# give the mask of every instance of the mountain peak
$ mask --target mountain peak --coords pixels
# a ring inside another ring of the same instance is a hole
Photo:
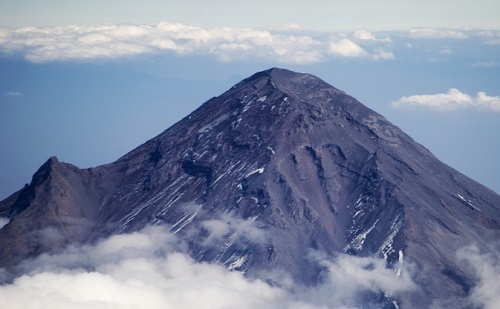
[[[314,75],[308,73],[304,73],[292,71],[287,69],[277,67],[273,67],[263,71],[255,73],[253,76],[268,76],[272,78],[274,82],[284,84],[294,83],[300,80],[308,79],[314,81],[323,82],[322,80]],[[248,78],[251,79],[252,77]]]
[[[319,95],[323,90],[331,94],[345,94],[341,91],[328,84],[319,78],[313,75],[305,73],[299,73],[285,69],[279,68],[270,68],[270,69],[259,72],[244,80],[239,84],[234,87],[237,87],[242,84],[253,83],[258,87],[257,85],[263,85],[263,83],[268,82],[275,88],[291,96],[296,96],[302,100],[308,100],[314,98],[314,94]]]
[[[266,75],[270,77],[274,82],[280,85],[284,85],[292,83],[296,83],[300,80],[308,79],[316,81],[322,81],[317,77],[307,73],[302,73],[293,71],[286,69],[274,67],[255,74],[256,75]]]

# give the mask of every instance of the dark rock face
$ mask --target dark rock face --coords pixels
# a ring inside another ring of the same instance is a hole
[[[95,168],[82,170],[51,157],[33,177],[31,184],[0,203],[0,212],[12,220],[0,232],[0,267],[11,267],[28,257],[55,250],[70,242],[90,242],[112,234],[136,231],[149,224],[169,224],[172,231],[188,241],[193,258],[218,262],[232,269],[246,271],[248,277],[269,269],[284,269],[296,280],[312,286],[318,282],[321,269],[304,254],[311,249],[330,255],[341,252],[361,256],[376,255],[385,258],[389,267],[404,256],[426,271],[419,280],[422,288],[400,300],[404,308],[428,307],[434,299],[459,299],[466,297],[474,283],[471,275],[457,265],[454,254],[457,250],[472,243],[482,250],[489,250],[488,243],[500,237],[500,199],[498,195],[440,162],[428,151],[382,117],[343,92],[308,74],[300,74],[280,69],[270,69],[247,78],[220,96],[211,99],[183,120],[113,163]],[[255,222],[266,236],[246,234],[238,238],[231,236],[209,241],[205,221],[222,216]]]

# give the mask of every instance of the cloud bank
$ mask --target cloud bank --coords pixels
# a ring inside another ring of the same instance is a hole
[[[392,103],[393,107],[398,108],[410,108],[423,107],[438,111],[451,111],[460,109],[471,108],[489,111],[500,112],[500,97],[496,96],[489,96],[484,92],[478,92],[475,97],[466,94],[455,88],[450,88],[447,93],[443,93],[426,95],[417,95],[405,96]]]
[[[79,26],[75,25],[55,27],[26,27],[14,29],[0,28],[0,52],[5,54],[22,53],[27,60],[34,62],[59,61],[78,59],[115,58],[146,54],[174,53],[181,56],[192,55],[206,55],[214,57],[221,61],[234,61],[250,59],[264,60],[295,64],[306,64],[322,62],[332,57],[364,57],[379,60],[394,59],[390,38],[379,39],[369,31],[359,30],[352,34],[306,32],[296,25],[286,26],[267,29],[247,28],[203,28],[180,24],[162,22],[154,25],[97,25]]]
[[[267,61],[286,64],[312,64],[325,62],[337,58],[353,59],[357,58],[375,61],[391,60],[397,58],[395,51],[401,51],[402,46],[412,46],[426,40],[434,42],[445,39],[485,46],[495,46],[500,44],[500,31],[493,30],[426,28],[412,28],[405,32],[398,31],[373,33],[362,29],[350,33],[309,31],[293,24],[267,28],[239,28],[233,27],[205,28],[176,23],[161,22],[157,24],[133,25],[135,24],[75,25],[47,27],[0,28],[0,55],[19,55],[33,62],[104,59],[113,59],[143,55],[173,54],[180,56],[208,56],[224,62],[245,61]],[[387,35],[394,36],[394,40]]]
[[[36,259],[24,262],[21,267],[24,275],[17,277],[11,283],[0,286],[0,307],[5,308],[107,308],[185,308],[241,308],[245,309],[262,308],[277,309],[356,308],[361,296],[368,292],[383,293],[388,296],[396,296],[400,293],[413,290],[415,286],[407,272],[398,277],[393,270],[386,268],[385,261],[377,258],[364,258],[342,255],[335,258],[315,257],[328,271],[328,276],[322,286],[311,288],[296,285],[285,277],[275,277],[276,286],[259,279],[248,279],[242,272],[230,271],[220,265],[196,262],[186,254],[186,245],[164,227],[147,227],[141,232],[113,236],[95,245],[73,246],[58,254],[41,256]],[[213,223],[206,223],[215,231],[221,227],[213,228]]]

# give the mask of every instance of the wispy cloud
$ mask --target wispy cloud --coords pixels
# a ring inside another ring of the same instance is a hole
[[[23,53],[28,60],[35,62],[55,61],[77,59],[114,58],[144,54],[173,53],[180,55],[208,55],[223,61],[233,61],[249,59],[263,59],[284,63],[305,64],[322,62],[332,57],[371,57],[376,60],[393,59],[389,37],[379,39],[372,33],[362,30],[349,34],[329,34],[305,31],[297,25],[288,25],[268,29],[258,28],[204,28],[180,24],[162,22],[154,25],[103,25],[47,27],[27,27],[15,29],[0,28],[0,50],[6,53]],[[331,40],[332,35],[337,39]]]
[[[475,34],[478,37],[482,38],[486,40],[485,43],[488,45],[500,45],[500,31],[496,30],[479,30],[481,31],[476,31]]]
[[[6,96],[23,96],[23,93],[15,91],[10,91],[6,93],[3,94]]]
[[[496,61],[492,60],[493,61],[479,61],[475,63],[471,64],[471,67],[483,68],[487,68],[496,67],[497,65]]]
[[[294,283],[288,277],[266,273],[267,278],[273,278],[274,285],[270,285],[263,280],[246,278],[242,272],[232,271],[220,265],[196,262],[186,254],[186,245],[169,232],[166,227],[147,227],[142,231],[124,235],[113,236],[95,245],[70,246],[59,254],[43,255],[36,259],[27,261],[23,265],[23,274],[11,283],[0,286],[0,306],[7,308],[39,308],[50,304],[51,308],[167,308],[271,308],[305,309],[326,308],[353,308],[359,306],[362,298],[367,292],[382,293],[396,297],[401,293],[413,290],[415,285],[406,271],[400,277],[391,269],[387,268],[384,260],[378,258],[341,255],[333,258],[318,256],[313,257],[327,270],[324,283],[311,289]],[[222,229],[224,233],[233,228],[221,226],[217,224],[208,224],[213,232]],[[242,223],[235,221],[229,225]]]
[[[207,238],[204,242],[212,245],[218,242],[227,242],[227,239],[234,239],[237,241],[243,239],[262,244],[267,239],[263,229],[259,228],[255,220],[245,220],[233,217],[228,214],[222,214],[219,219],[209,219],[201,222],[202,227],[207,231]]]
[[[486,44],[491,45],[500,45],[500,38],[496,37],[498,38],[493,38],[486,41]]]
[[[478,281],[474,288],[473,288],[469,297],[469,301],[476,307],[488,309],[496,309],[500,303],[500,294],[497,292],[500,291],[500,282],[497,280],[500,276],[500,252],[493,247],[490,253],[483,253],[475,246],[468,246],[470,247],[463,248],[457,252],[457,258],[460,263],[472,268],[474,271]]]
[[[408,32],[411,38],[418,39],[467,39],[469,36],[465,33],[461,31],[452,29],[428,28],[411,28]]]
[[[484,92],[478,92],[476,96],[473,97],[455,88],[450,88],[447,93],[443,93],[422,95],[417,95],[405,96],[392,103],[393,107],[398,108],[409,108],[424,107],[439,111],[450,111],[467,108],[472,108],[491,111],[500,112],[500,97],[496,96],[489,96]]]

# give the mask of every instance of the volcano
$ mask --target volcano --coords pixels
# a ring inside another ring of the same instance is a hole
[[[474,272],[457,262],[456,251],[472,244],[484,253],[492,252],[491,244],[500,239],[500,196],[441,162],[426,149],[384,118],[342,91],[311,75],[275,68],[256,74],[240,82],[224,93],[207,101],[192,113],[162,133],[110,164],[88,169],[81,169],[52,157],[34,174],[32,182],[0,203],[0,216],[9,218],[10,222],[0,230],[0,266],[15,272],[17,265],[26,259],[57,251],[70,244],[95,242],[111,235],[134,232],[150,225],[165,225],[188,244],[190,255],[196,260],[221,264],[234,271],[243,271],[247,277],[258,277],[267,271],[282,270],[307,287],[320,284],[325,269],[308,256],[309,251],[327,255],[377,256],[398,274],[402,263],[411,263],[420,273],[415,279],[420,288],[394,299],[388,294],[373,300],[389,308],[425,308],[438,301],[461,308],[477,282]],[[214,235],[214,224],[222,218],[226,225]]]

